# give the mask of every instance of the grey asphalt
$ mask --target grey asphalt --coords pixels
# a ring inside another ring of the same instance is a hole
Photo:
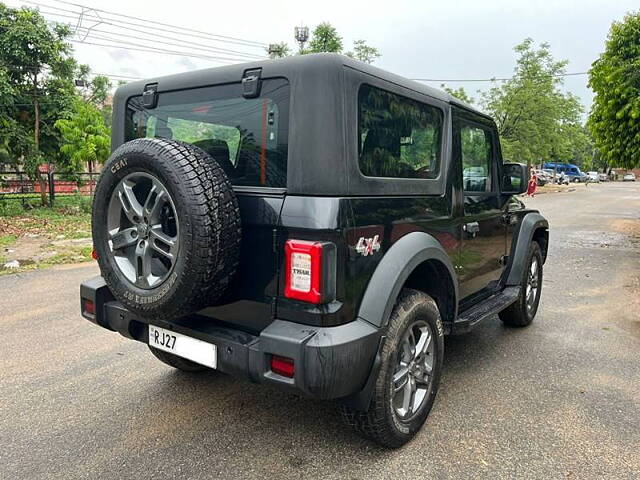
[[[542,211],[551,221],[551,241],[540,310],[533,325],[525,329],[505,329],[496,317],[485,322],[470,334],[446,339],[445,368],[438,399],[424,428],[411,443],[396,451],[387,451],[361,439],[341,424],[333,404],[306,399],[215,373],[181,374],[160,363],[142,345],[92,325],[79,316],[78,287],[81,280],[98,272],[95,265],[74,266],[0,277],[0,479],[247,478],[537,478],[640,478],[640,183],[610,183],[577,188],[575,192],[543,195],[524,201]]]

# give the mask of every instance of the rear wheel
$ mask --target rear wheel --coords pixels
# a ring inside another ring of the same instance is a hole
[[[435,301],[425,293],[410,289],[403,289],[392,313],[382,351],[382,362],[375,385],[370,406],[367,411],[355,411],[345,406],[341,407],[345,422],[354,427],[358,433],[384,446],[394,448],[399,447],[410,440],[423,425],[433,405],[441,376],[444,346],[442,321]]]
[[[519,327],[527,326],[532,322],[536,314],[540,300],[543,276],[543,263],[541,251],[539,244],[533,240],[530,246],[521,281],[521,292],[517,301],[498,314],[504,325]]]

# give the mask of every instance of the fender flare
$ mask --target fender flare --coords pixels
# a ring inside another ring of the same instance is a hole
[[[367,286],[358,311],[358,317],[378,327],[386,326],[393,308],[403,286],[410,275],[418,265],[428,260],[436,260],[442,263],[448,270],[454,289],[456,309],[455,315],[457,315],[458,287],[457,277],[453,266],[449,257],[442,246],[433,236],[423,232],[413,232],[404,236],[399,240],[387,251],[375,270]]]
[[[505,284],[508,286],[520,285],[525,261],[529,250],[529,246],[536,230],[542,228],[548,231],[548,222],[540,213],[534,212],[529,212],[522,219],[516,240],[515,246],[512,246],[512,254],[509,261],[510,265],[509,272]]]

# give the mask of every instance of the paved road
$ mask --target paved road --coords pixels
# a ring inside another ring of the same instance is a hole
[[[584,186],[575,192],[540,196],[527,201],[549,217],[552,228],[551,250],[546,267],[542,304],[535,323],[524,330],[504,329],[496,317],[466,336],[446,339],[445,372],[438,398],[426,426],[413,442],[398,451],[385,451],[358,437],[342,426],[332,404],[308,400],[218,374],[190,375],[176,372],[156,361],[143,345],[98,328],[79,318],[77,299],[79,281],[97,272],[94,265],[42,271],[0,278],[0,479],[150,478],[392,478],[640,478],[640,233],[640,184],[615,184]]]

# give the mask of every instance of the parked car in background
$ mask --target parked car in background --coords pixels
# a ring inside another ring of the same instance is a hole
[[[540,169],[541,174],[545,176],[547,179],[549,184],[550,183],[555,183],[555,174],[554,170],[550,169]]]
[[[600,181],[599,175],[597,171],[591,171],[587,172],[587,178],[589,182],[599,183]]]
[[[587,181],[587,175],[582,172],[579,167],[573,164],[563,163],[555,163],[551,162],[544,164],[544,168],[553,170],[557,173],[563,173],[568,178],[570,182],[578,183]]]
[[[532,172],[536,175],[537,181],[537,185],[539,186],[543,186],[552,181],[552,177],[548,177],[550,176],[545,172],[541,170],[533,169],[532,168]]]
[[[553,169],[546,169],[547,168],[538,170],[537,171],[541,173],[539,174],[545,177],[546,183],[552,184],[556,184],[560,183],[560,177],[561,177],[560,173],[555,172]]]
[[[569,178],[565,176],[564,172],[556,172],[552,169],[542,169],[541,171],[545,173],[548,177],[550,183],[555,184],[562,184],[569,185]]]
[[[604,173],[600,173],[599,176],[599,180],[602,182],[608,182],[610,180],[608,175]]]
[[[635,174],[631,173],[628,173],[623,176],[623,181],[634,181],[635,183],[636,179]]]

